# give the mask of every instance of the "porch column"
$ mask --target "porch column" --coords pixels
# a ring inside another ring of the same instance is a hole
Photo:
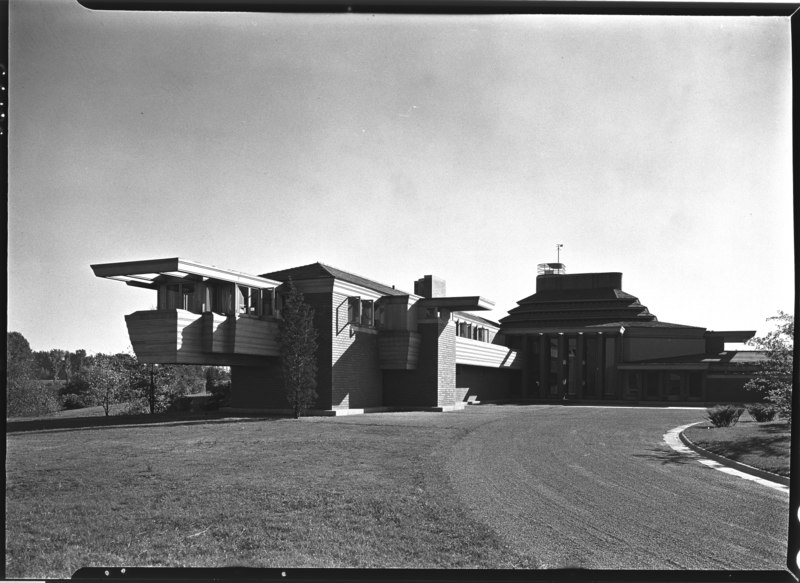
[[[564,333],[559,333],[557,347],[558,352],[557,365],[557,385],[561,396],[567,392],[566,382],[567,378],[565,372],[568,359],[567,338]]]
[[[605,335],[600,331],[597,336],[597,354],[598,370],[596,376],[598,399],[604,400],[605,384]]]
[[[549,339],[547,335],[540,333],[538,338],[540,348],[539,353],[539,379],[538,398],[543,399],[549,389],[547,388],[548,382],[549,347]]]
[[[577,398],[582,400],[584,391],[585,377],[584,373],[585,367],[585,353],[584,334],[580,331],[577,335],[576,368]]]
[[[522,335],[522,348],[521,352],[523,357],[521,381],[522,385],[521,389],[522,398],[527,399],[529,394],[528,387],[530,380],[530,368],[532,364],[531,351],[531,344],[528,335]]]
[[[611,392],[614,398],[620,398],[621,394],[620,377],[617,366],[622,362],[623,352],[623,337],[621,333],[614,337],[613,343],[614,345],[614,352],[612,361],[610,364],[611,368],[609,376],[609,382],[611,385]]]

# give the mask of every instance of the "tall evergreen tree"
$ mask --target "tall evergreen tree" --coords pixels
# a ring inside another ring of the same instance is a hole
[[[279,324],[281,365],[283,388],[287,399],[294,413],[294,418],[299,418],[316,402],[317,370],[316,354],[317,350],[317,332],[313,325],[313,310],[305,302],[302,294],[290,279],[288,283],[288,294],[285,299],[282,311],[282,319]]]

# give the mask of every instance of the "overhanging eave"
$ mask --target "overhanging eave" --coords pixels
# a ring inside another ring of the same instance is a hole
[[[282,282],[237,271],[222,268],[176,257],[170,258],[110,263],[90,265],[96,277],[119,280],[138,287],[153,288],[157,286],[156,279],[162,276],[179,278],[193,276],[261,288],[277,287]]]
[[[494,302],[485,298],[478,296],[462,296],[458,297],[442,297],[426,298],[422,299],[417,302],[421,307],[435,307],[439,309],[445,309],[453,311],[477,311],[492,310],[494,307]]]

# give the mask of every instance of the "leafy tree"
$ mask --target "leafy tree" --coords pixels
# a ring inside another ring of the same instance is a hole
[[[59,376],[59,372],[64,366],[64,362],[66,357],[66,353],[64,350],[56,349],[52,349],[47,353],[51,366],[53,378],[54,381],[57,381]]]
[[[196,365],[163,365],[139,362],[133,355],[117,355],[123,363],[127,376],[127,386],[122,396],[133,405],[132,409],[136,409],[141,412],[148,411],[152,414],[164,412],[169,409],[180,396],[202,392],[206,383],[206,377],[202,366]]]
[[[46,415],[58,411],[58,401],[56,397],[51,391],[36,380],[35,369],[35,360],[29,344],[22,334],[18,332],[7,332],[6,385],[6,413],[9,417]]]
[[[7,332],[7,358],[6,362],[7,370],[7,381],[14,381],[18,379],[31,378],[34,361],[33,353],[27,340],[20,332]]]
[[[746,383],[745,388],[760,392],[777,410],[779,415],[791,421],[791,411],[793,368],[794,316],[780,311],[777,316],[769,317],[767,321],[775,321],[775,329],[764,336],[751,339],[748,344],[767,353],[767,358],[759,364],[753,378]]]
[[[33,351],[32,355],[33,359],[32,373],[35,379],[48,380],[53,378],[52,364],[47,351]]]
[[[125,387],[127,376],[123,362],[115,355],[97,354],[93,360],[93,364],[85,368],[83,372],[89,391],[95,402],[103,407],[105,416],[109,416],[110,406],[119,401]]]
[[[77,371],[70,374],[70,379],[60,392],[65,408],[79,408],[102,405],[107,416],[112,403],[128,403],[127,413],[159,413],[168,410],[177,398],[183,395],[202,392],[207,380],[202,366],[197,365],[156,365],[140,362],[133,354],[121,353],[112,355],[102,354],[87,357],[83,351],[77,351],[76,355],[78,366]],[[67,362],[76,361],[69,357]]]
[[[87,360],[86,350],[82,349],[79,349],[74,352],[67,354],[67,359],[65,362],[65,376],[67,381],[69,381],[73,373],[77,373],[80,372]]]
[[[281,364],[283,387],[287,399],[294,413],[294,417],[298,418],[310,408],[316,400],[317,370],[316,354],[317,348],[317,332],[313,325],[313,310],[305,302],[302,294],[290,279],[288,283],[288,294],[285,299],[282,311],[282,319],[279,326]]]

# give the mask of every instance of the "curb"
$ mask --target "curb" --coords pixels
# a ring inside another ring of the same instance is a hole
[[[679,435],[680,440],[689,448],[701,456],[709,458],[721,464],[732,468],[747,474],[775,483],[787,486],[790,486],[790,479],[786,477],[763,470],[741,463],[711,452],[695,444],[681,431]]]

